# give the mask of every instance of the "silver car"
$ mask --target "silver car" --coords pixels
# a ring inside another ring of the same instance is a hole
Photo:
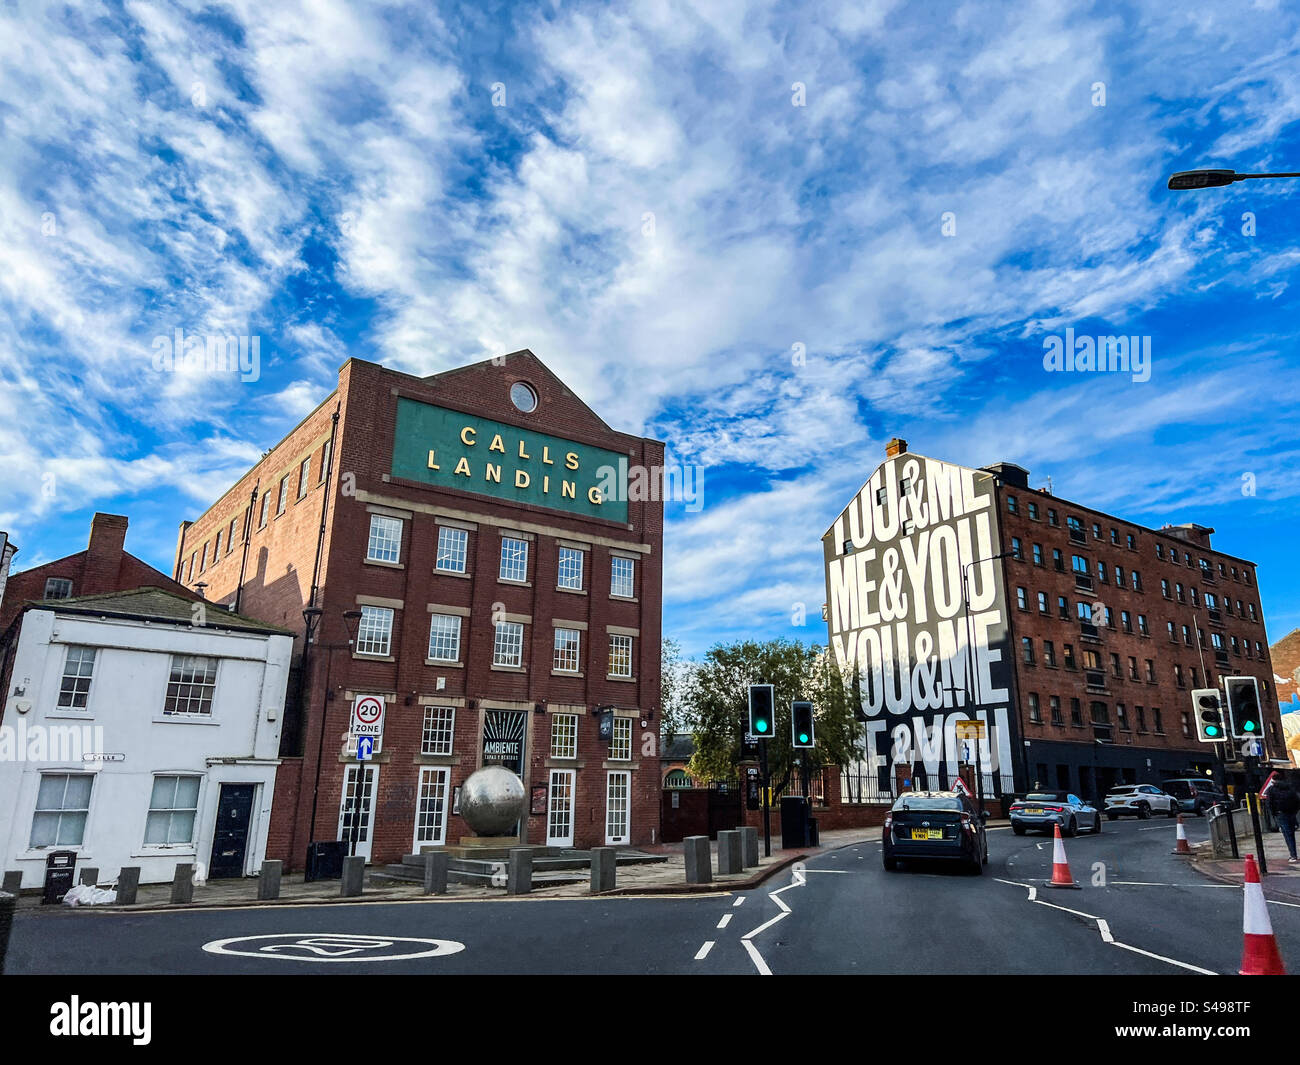
[[[1066,791],[1039,791],[1030,792],[1012,804],[1008,813],[1012,829],[1016,835],[1023,835],[1028,829],[1040,829],[1050,833],[1059,825],[1063,836],[1073,836],[1083,828],[1093,833],[1100,833],[1102,821],[1101,812],[1077,796]]]
[[[1109,790],[1105,797],[1105,812],[1108,820],[1114,820],[1120,816],[1132,815],[1142,819],[1149,819],[1153,812],[1160,812],[1171,818],[1176,816],[1180,807],[1179,801],[1159,788],[1152,785],[1141,784],[1116,787]]]

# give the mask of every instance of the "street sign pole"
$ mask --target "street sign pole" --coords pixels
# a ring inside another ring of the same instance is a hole
[[[767,752],[767,744],[760,742],[759,754],[763,793],[763,805],[764,837],[765,857],[771,857],[770,787]]]
[[[1235,829],[1231,799],[1227,791],[1227,774],[1226,743],[1215,745],[1219,755],[1221,781],[1223,782],[1223,791],[1227,808],[1229,837],[1232,856],[1235,860],[1240,857]]]

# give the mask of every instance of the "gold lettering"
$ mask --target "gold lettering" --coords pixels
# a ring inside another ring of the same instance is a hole
[[[476,429],[471,426],[464,426],[460,433],[460,438],[463,444],[467,446],[474,446],[476,442],[475,438],[476,434]]]
[[[485,475],[487,480],[492,481],[499,484],[501,480],[501,465],[488,463],[486,466],[486,471]]]
[[[528,459],[531,457],[526,453],[524,441],[521,439],[518,445],[518,456],[522,459]]]
[[[501,434],[495,434],[490,444],[488,449],[500,452],[504,454],[506,449],[505,449]]]
[[[544,476],[543,481],[543,490],[544,494],[549,493],[549,476]]]
[[[522,489],[527,488],[530,483],[530,476],[526,471],[518,470],[515,473],[515,487]]]
[[[545,464],[553,464],[553,460],[549,456],[549,446],[543,446],[542,462]]]
[[[579,468],[579,462],[578,455],[573,452],[566,452],[565,463],[567,469],[576,470]]]
[[[471,471],[466,457],[461,457],[453,471],[454,475],[463,475],[467,477],[472,477]]]
[[[576,487],[575,482],[567,481],[562,481],[562,498],[571,498],[576,499]]]
[[[599,505],[603,502],[601,494],[601,490],[599,486],[594,486],[588,490],[588,498],[590,502],[596,505]]]
[[[428,452],[427,467],[432,470],[439,470],[440,466],[435,462],[435,450],[431,448]]]

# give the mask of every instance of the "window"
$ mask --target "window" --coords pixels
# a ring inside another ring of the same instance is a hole
[[[1163,734],[1164,732],[1162,721],[1162,712],[1160,708],[1156,707],[1152,707],[1153,731],[1157,734]]]
[[[634,559],[620,556],[612,556],[611,561],[611,595],[631,599],[634,595]]]
[[[415,845],[418,851],[425,845],[440,845],[445,844],[450,771],[446,767],[434,766],[423,766],[420,770],[417,788],[417,799],[415,825]]]
[[[1102,531],[1100,523],[1093,523],[1092,528],[1093,538],[1096,540],[1102,540]]]
[[[1128,660],[1129,670],[1129,675],[1132,680],[1137,681],[1141,679],[1140,675],[1138,662],[1136,656],[1129,656]]]
[[[578,716],[573,714],[553,714],[551,721],[551,758],[577,758],[577,728]]]
[[[378,514],[371,514],[366,560],[394,564],[399,563],[403,523],[401,519]]]
[[[1193,606],[1198,606],[1198,596],[1196,586],[1191,586],[1189,590],[1190,601]]]
[[[583,551],[579,549],[559,547],[557,587],[573,590],[581,590],[583,586]]]
[[[431,616],[428,658],[435,661],[446,662],[459,662],[462,617],[435,613]]]
[[[674,769],[666,775],[663,786],[666,789],[678,789],[691,787],[691,780],[688,774],[684,770],[678,769]]]
[[[277,515],[281,514],[285,511],[287,503],[289,491],[289,475],[285,474],[280,481],[278,498],[276,510]]]
[[[1086,648],[1082,651],[1083,659],[1083,666],[1086,671],[1092,671],[1101,672],[1102,665],[1099,653],[1095,650]]]
[[[1034,692],[1028,693],[1029,713],[1029,719],[1031,723],[1042,724],[1042,719],[1040,702],[1038,694]]]
[[[1115,545],[1118,545],[1119,537],[1118,531],[1116,528],[1112,527],[1110,531],[1110,542]]]
[[[1121,589],[1124,585],[1124,569],[1120,566],[1116,565],[1114,570],[1115,576],[1114,584]]]
[[[1182,669],[1181,664],[1174,664],[1174,670],[1175,678],[1177,686],[1181,688],[1185,687],[1185,680]]]
[[[1121,610],[1121,625],[1125,633],[1132,633],[1132,622],[1130,613],[1126,610]]]
[[[259,528],[263,528],[267,525],[271,500],[270,492],[263,494],[259,523]]]
[[[1185,711],[1181,713],[1181,723],[1182,733],[1184,737],[1190,737],[1192,733],[1191,713]]]
[[[1032,501],[1027,504],[1028,514],[1030,520],[1036,521],[1040,520],[1039,508],[1037,503]]]
[[[233,552],[236,543],[237,531],[237,519],[232,519],[229,526],[229,530],[227,540],[227,554]]]
[[[1072,670],[1077,668],[1073,647],[1071,644],[1067,643],[1063,645],[1063,663],[1066,668]]]
[[[1129,550],[1136,550],[1136,542],[1134,534],[1129,533],[1126,537],[1126,545]]]
[[[1071,724],[1076,727],[1082,727],[1083,725],[1081,710],[1081,702],[1079,698],[1071,698]]]
[[[421,753],[427,755],[450,756],[453,751],[455,708],[448,706],[426,706],[424,715],[421,746]]]
[[[199,572],[201,573],[205,572],[207,563],[208,553],[208,544],[205,542],[201,550]]]
[[[1024,610],[1028,610],[1027,590],[1022,587],[1017,587],[1017,604],[1019,609]]]
[[[1092,604],[1084,601],[1079,601],[1076,605],[1078,619],[1082,622],[1092,622],[1093,618]]]
[[[218,561],[221,556],[221,548],[222,538],[224,530],[218,530],[214,543],[213,560],[214,564]]]
[[[1057,511],[1052,508],[1048,508],[1047,512],[1049,525],[1054,526],[1059,526],[1059,521]]]
[[[565,628],[555,628],[554,633],[554,649],[553,670],[561,672],[570,672],[575,673],[579,671],[580,651],[580,643],[581,639],[580,630]]]
[[[628,635],[610,635],[608,672],[610,676],[629,677],[633,676],[632,667],[632,657],[633,637]]]
[[[1061,550],[1054,548],[1052,552],[1054,567],[1055,570],[1059,572],[1064,572],[1063,556]]]
[[[440,571],[462,573],[466,572],[467,547],[468,535],[467,530],[443,526],[438,529],[438,542],[435,568]]]
[[[1016,560],[1023,561],[1024,559],[1021,540],[1017,537],[1012,537],[1012,555]]]
[[[1115,627],[1113,612],[1112,608],[1108,606],[1103,606],[1103,617],[1105,626],[1113,631]]]
[[[1032,638],[1028,637],[1021,637],[1023,659],[1026,664],[1034,664],[1035,658]]]
[[[1156,554],[1158,558],[1163,559],[1164,557],[1164,547],[1162,543],[1156,542]]]
[[[198,656],[172,655],[170,673],[163,714],[167,716],[210,716],[217,669],[216,659]]]
[[[82,846],[93,784],[93,776],[88,774],[61,774],[49,773],[41,775],[30,841],[30,847]]]
[[[1125,731],[1130,731],[1130,727],[1126,712],[1125,705],[1121,702],[1117,702],[1115,707],[1116,713],[1116,721],[1120,730]]]
[[[1154,660],[1146,659],[1145,662],[1146,678],[1148,682],[1155,683],[1156,679]]]
[[[1056,659],[1054,642],[1050,640],[1043,640],[1043,651],[1044,661],[1046,665],[1056,667]]]
[[[319,477],[322,482],[325,480],[330,463],[331,457],[331,441],[327,440],[323,446],[322,451]]]
[[[1058,614],[1060,618],[1069,620],[1069,600],[1064,596],[1058,596]]]
[[[499,579],[505,581],[525,582],[527,578],[528,550],[528,541],[511,537],[502,536],[499,572]]]
[[[1054,695],[1049,697],[1049,704],[1051,719],[1051,723],[1055,726],[1059,726],[1063,725],[1062,713],[1060,697]]]
[[[1080,574],[1086,577],[1089,575],[1089,565],[1086,557],[1076,554],[1072,556],[1072,569],[1075,574]]]
[[[1147,617],[1143,614],[1138,614],[1138,625],[1139,633],[1144,636],[1149,636],[1149,630]]]
[[[612,722],[613,730],[609,756],[610,760],[630,760],[632,747],[632,719],[624,717],[615,717]]]
[[[1222,634],[1216,631],[1211,633],[1211,643],[1215,650],[1221,651],[1224,650],[1224,644]]]
[[[1037,599],[1038,609],[1041,614],[1049,614],[1050,608],[1048,598],[1045,592],[1041,591],[1037,593]]]
[[[1167,579],[1161,578],[1161,591],[1162,597],[1169,599],[1171,598],[1170,593],[1170,583]]]
[[[59,709],[69,709],[86,710],[88,694],[91,682],[96,653],[94,648],[79,646],[68,646],[57,704]]]
[[[1179,602],[1185,602],[1184,586],[1180,583],[1176,583],[1175,586],[1176,597]]]
[[[58,600],[70,598],[72,594],[72,580],[64,578],[48,578],[45,583],[44,598]]]
[[[1105,563],[1098,559],[1097,566],[1097,574],[1098,580],[1102,583],[1107,583],[1107,571]]]
[[[1044,554],[1042,545],[1035,542],[1032,546],[1032,558],[1034,566],[1044,567]]]
[[[1177,642],[1176,627],[1174,621],[1167,621],[1167,629],[1168,637],[1171,642]]]
[[[305,497],[309,489],[310,467],[311,460],[309,455],[300,465],[298,491],[297,499],[301,500]]]
[[[1192,642],[1190,630],[1187,625],[1182,625],[1182,636],[1184,644],[1191,647]]]
[[[144,845],[155,846],[193,843],[200,781],[199,776],[155,775],[146,823]]]
[[[1016,496],[1012,495],[1006,497],[1008,513],[1018,513],[1018,501]]]
[[[515,622],[498,622],[495,627],[493,665],[515,668],[520,668],[522,664],[523,624]]]
[[[1248,609],[1251,621],[1257,621],[1256,605],[1252,602],[1248,604]]]
[[[1111,651],[1110,656],[1110,663],[1112,675],[1118,678],[1123,676],[1120,655]]]
[[[356,645],[356,653],[372,655],[387,656],[390,652],[394,611],[390,608],[371,606],[361,606],[362,617],[359,624]]]

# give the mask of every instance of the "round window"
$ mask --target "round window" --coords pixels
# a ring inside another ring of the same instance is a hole
[[[520,381],[514,383],[510,389],[510,398],[516,408],[525,413],[531,413],[536,409],[538,401],[536,393],[532,387],[524,382]]]

